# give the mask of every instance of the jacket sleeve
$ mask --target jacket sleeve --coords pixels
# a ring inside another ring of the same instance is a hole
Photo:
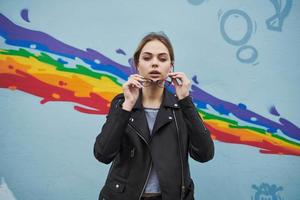
[[[112,161],[119,151],[123,136],[125,130],[129,120],[131,112],[123,110],[121,106],[124,100],[123,94],[118,94],[112,101],[109,112],[106,118],[106,122],[104,124],[100,133],[96,138],[94,146],[94,155],[96,159],[103,163],[108,164]]]
[[[178,101],[183,113],[185,122],[186,123],[189,134],[189,152],[191,157],[195,160],[201,162],[205,162],[211,160],[214,156],[214,144],[209,131],[204,125],[202,120],[197,111],[190,96],[188,96]]]

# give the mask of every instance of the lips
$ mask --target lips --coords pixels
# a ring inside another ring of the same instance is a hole
[[[151,70],[149,74],[152,75],[160,75],[161,73],[160,72],[156,70],[152,70],[152,72]]]

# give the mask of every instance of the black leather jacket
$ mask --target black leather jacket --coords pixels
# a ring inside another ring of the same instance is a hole
[[[210,161],[214,155],[214,145],[209,132],[205,127],[195,108],[190,96],[183,99],[179,100],[165,89],[162,103],[158,112],[156,120],[153,129],[153,135],[150,136],[148,127],[140,96],[131,112],[123,110],[121,106],[124,100],[124,94],[119,94],[113,100],[105,124],[103,125],[101,133],[97,136],[94,147],[94,155],[99,161],[107,164],[113,162],[110,169],[104,186],[101,191],[99,198],[101,200],[140,200],[147,181],[151,167],[155,166],[158,176],[163,200],[167,200],[194,199],[194,186],[190,174],[188,159],[188,152],[193,159],[202,162]]]

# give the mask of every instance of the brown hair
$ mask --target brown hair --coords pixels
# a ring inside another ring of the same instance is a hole
[[[165,33],[161,32],[151,32],[145,36],[144,37],[139,44],[134,54],[134,63],[135,67],[137,67],[139,59],[139,58],[141,51],[146,44],[151,41],[156,40],[160,41],[161,42],[166,46],[168,50],[170,55],[171,63],[173,66],[174,62],[174,53],[172,45],[169,39]]]

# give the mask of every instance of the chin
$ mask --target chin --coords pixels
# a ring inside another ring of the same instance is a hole
[[[149,75],[149,78],[153,80],[159,80],[163,77],[159,76],[153,76]]]
[[[151,79],[156,80],[160,80],[162,78],[160,77],[150,77]]]

